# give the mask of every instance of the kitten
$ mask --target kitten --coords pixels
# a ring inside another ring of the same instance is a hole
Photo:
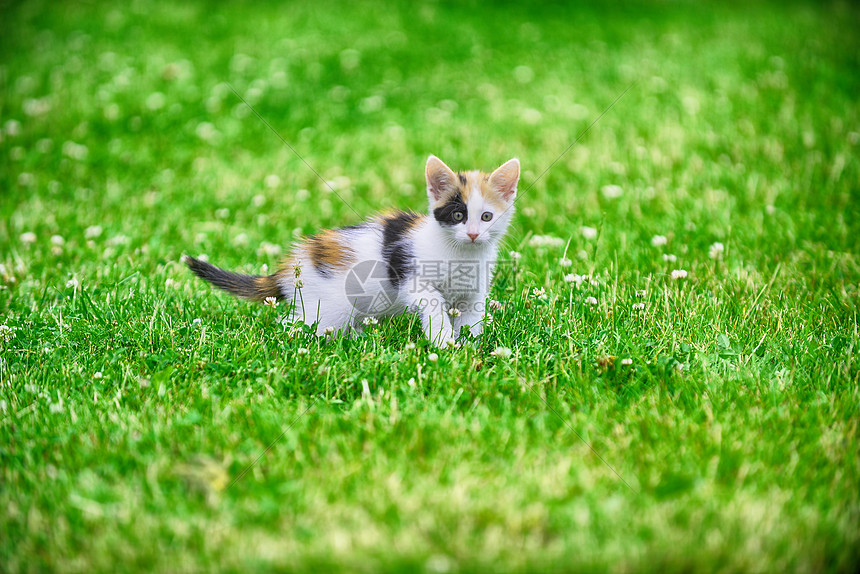
[[[296,244],[291,255],[280,270],[270,276],[248,276],[225,271],[198,259],[186,257],[186,263],[195,274],[219,288],[246,299],[262,301],[268,298],[287,299],[293,303],[293,319],[299,318],[310,325],[316,324],[317,335],[339,332],[350,335],[360,332],[365,324],[376,323],[376,318],[407,312],[419,313],[425,335],[435,345],[453,344],[465,326],[474,337],[482,333],[484,308],[500,243],[512,217],[520,171],[519,160],[511,159],[490,174],[474,171],[456,173],[432,154],[427,160],[425,172],[430,215],[401,211],[380,215],[358,225],[323,231]]]

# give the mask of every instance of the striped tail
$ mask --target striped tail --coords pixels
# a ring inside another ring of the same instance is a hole
[[[185,261],[189,268],[199,277],[211,283],[216,287],[239,297],[251,300],[262,301],[269,297],[273,297],[277,299],[283,299],[284,297],[277,283],[276,275],[264,276],[256,276],[239,274],[223,270],[208,263],[192,257],[186,256]]]

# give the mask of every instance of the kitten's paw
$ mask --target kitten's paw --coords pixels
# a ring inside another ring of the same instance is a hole
[[[442,349],[449,348],[454,348],[459,347],[457,340],[453,333],[446,333],[442,334],[438,334],[432,337],[427,337],[432,345],[437,346]]]

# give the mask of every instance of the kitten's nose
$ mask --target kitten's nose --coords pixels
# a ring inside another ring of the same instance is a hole
[[[477,233],[467,233],[467,235],[471,238],[472,242],[475,242],[479,234]]]

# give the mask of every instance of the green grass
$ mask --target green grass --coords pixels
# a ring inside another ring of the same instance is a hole
[[[0,47],[0,319],[0,495],[0,570],[13,572],[114,570],[457,571],[854,571],[860,563],[860,410],[857,309],[860,298],[860,41],[860,9],[845,3],[748,3],[726,6],[637,1],[575,7],[455,3],[347,4],[315,3],[47,3],[4,3]],[[424,209],[423,164],[431,152],[456,168],[491,168],[516,155],[524,166],[517,216],[505,250],[521,252],[515,272],[493,287],[503,306],[482,338],[454,351],[428,348],[413,317],[395,317],[357,340],[328,342],[278,324],[284,310],[238,302],[195,280],[179,261],[184,252],[248,273],[275,266],[282,250],[303,233],[351,223],[386,207]],[[231,86],[343,196],[342,202],[234,95]],[[565,154],[570,144],[630,85],[630,90]],[[566,273],[594,275],[579,286],[563,281]],[[508,359],[490,355],[499,346],[513,350]]]

